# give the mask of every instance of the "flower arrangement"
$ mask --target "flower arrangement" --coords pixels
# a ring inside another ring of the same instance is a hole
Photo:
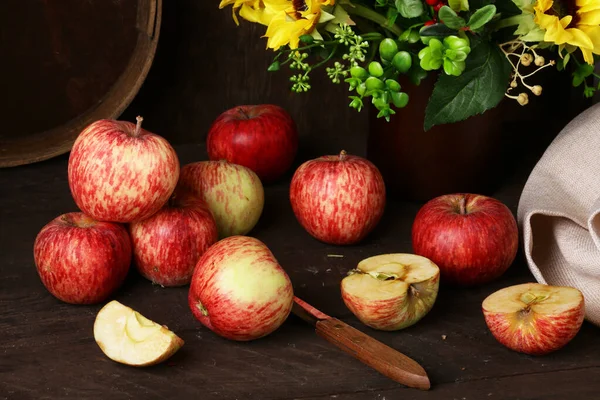
[[[460,121],[493,108],[505,97],[526,106],[531,95],[540,96],[544,88],[534,82],[536,72],[550,66],[564,71],[568,63],[574,87],[583,85],[583,95],[590,97],[600,88],[591,85],[596,60],[600,52],[600,0],[222,0],[219,8],[231,5],[235,22],[239,25],[238,16],[248,21],[266,26],[267,47],[276,53],[268,71],[277,71],[286,65],[292,70],[291,91],[298,93],[311,89],[310,74],[322,66],[333,84],[347,83],[350,93],[350,107],[360,112],[369,100],[378,111],[377,117],[388,119],[411,100],[399,83],[400,74],[417,86],[428,74],[435,73],[438,77],[426,109],[424,125],[425,131],[436,125]],[[547,60],[542,54],[551,55]]]

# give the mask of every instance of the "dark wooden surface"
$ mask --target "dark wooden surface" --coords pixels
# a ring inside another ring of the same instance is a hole
[[[600,352],[599,329],[586,322],[578,335],[562,350],[544,357],[532,357],[513,352],[498,344],[486,328],[480,308],[482,300],[495,290],[513,284],[532,280],[521,253],[506,275],[490,285],[469,289],[455,289],[441,285],[439,298],[430,314],[414,326],[398,332],[379,332],[363,326],[346,309],[340,297],[339,284],[345,273],[365,257],[387,252],[411,252],[410,227],[420,203],[390,201],[380,225],[362,244],[350,247],[327,246],[312,239],[297,223],[289,206],[287,181],[267,187],[264,214],[252,235],[266,242],[291,278],[297,295],[328,314],[339,318],[420,362],[429,374],[433,388],[427,392],[404,388],[344,353],[317,335],[311,326],[293,315],[273,334],[257,341],[240,343],[224,340],[203,327],[193,317],[187,306],[187,287],[168,289],[154,286],[133,271],[114,298],[154,320],[167,325],[185,340],[185,346],[166,363],[146,369],[137,369],[112,362],[104,356],[94,341],[92,328],[95,316],[101,306],[76,306],[64,304],[52,297],[41,284],[33,264],[32,247],[36,235],[43,225],[59,214],[76,209],[67,183],[67,159],[65,155],[45,162],[0,171],[0,399],[149,399],[172,398],[229,399],[350,399],[470,399],[597,399],[600,391]],[[515,212],[527,170],[495,194]],[[204,159],[203,146],[176,146],[183,163]]]

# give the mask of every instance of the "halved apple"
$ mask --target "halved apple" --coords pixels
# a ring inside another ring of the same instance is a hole
[[[577,288],[553,286],[536,283],[525,283],[504,288],[489,295],[482,303],[482,308],[486,324],[495,338],[502,344],[515,351],[533,355],[543,355],[557,350],[565,345],[574,338],[583,323],[585,311],[583,295]]]
[[[94,338],[100,348],[106,356],[115,361],[123,364],[140,367],[154,365],[164,361],[170,357],[183,346],[184,341],[166,327],[150,320],[131,308],[124,305],[114,300],[105,305],[98,313],[94,325]]]
[[[412,254],[396,253],[378,255],[363,260],[359,262],[356,269],[351,270],[341,283],[341,291],[343,300],[347,307],[362,323],[375,329],[389,331],[402,329],[410,326],[421,320],[431,309],[438,295],[440,271],[437,265],[427,258]]]

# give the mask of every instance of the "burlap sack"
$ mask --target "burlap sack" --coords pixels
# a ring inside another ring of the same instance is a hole
[[[600,325],[600,107],[597,103],[578,116],[563,129],[547,149],[529,176],[519,202],[517,217],[523,237],[524,249],[529,267],[538,282],[548,284],[575,287],[582,291],[586,304],[586,319],[596,325]]]

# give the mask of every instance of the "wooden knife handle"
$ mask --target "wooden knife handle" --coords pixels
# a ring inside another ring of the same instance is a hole
[[[335,318],[330,318],[317,322],[315,332],[342,350],[375,369],[389,378],[409,387],[425,390],[430,389],[430,382],[426,372],[417,362],[388,346],[343,322]]]

